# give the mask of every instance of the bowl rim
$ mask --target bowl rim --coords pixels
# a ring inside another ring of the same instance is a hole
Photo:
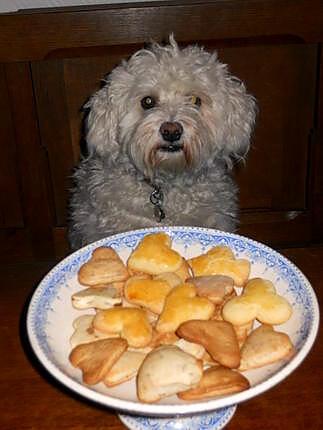
[[[272,388],[291,374],[303,361],[313,346],[318,333],[320,317],[318,301],[315,292],[308,279],[296,265],[277,251],[262,243],[239,234],[224,232],[219,230],[202,227],[188,226],[159,226],[132,230],[111,235],[91,243],[71,253],[58,263],[47,273],[34,290],[29,303],[27,313],[27,333],[30,344],[35,355],[44,368],[57,380],[63,385],[80,396],[109,408],[126,413],[149,416],[169,417],[168,416],[205,413],[222,408],[235,405],[250,399]],[[280,257],[303,281],[310,295],[314,312],[313,318],[309,333],[301,348],[286,365],[275,374],[247,390],[231,395],[199,402],[189,402],[177,404],[171,404],[155,403],[151,404],[122,399],[98,392],[68,376],[48,358],[41,346],[33,329],[33,310],[37,303],[37,300],[46,289],[47,283],[60,268],[64,267],[70,262],[76,259],[78,255],[81,255],[103,244],[131,234],[147,234],[162,231],[168,233],[182,230],[212,234],[216,234],[236,239],[241,239],[262,248],[268,252]]]

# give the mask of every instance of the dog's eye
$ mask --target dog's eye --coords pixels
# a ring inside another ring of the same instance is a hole
[[[193,95],[191,97],[190,95],[190,100],[192,104],[196,105],[198,107],[202,106],[201,105],[201,101],[200,97]]]
[[[150,96],[146,96],[141,100],[141,104],[142,108],[146,110],[149,109],[153,108],[155,106],[156,102],[154,98]]]

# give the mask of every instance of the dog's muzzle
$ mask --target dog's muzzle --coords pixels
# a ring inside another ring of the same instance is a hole
[[[165,143],[160,145],[159,148],[160,150],[168,152],[175,152],[179,151],[183,149],[183,144],[179,142],[183,132],[183,126],[178,122],[164,122],[160,127],[159,131]]]

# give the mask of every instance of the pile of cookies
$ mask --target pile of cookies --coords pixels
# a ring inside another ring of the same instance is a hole
[[[164,231],[144,236],[125,263],[111,247],[101,247],[94,250],[90,259],[78,271],[78,281],[85,288],[72,295],[72,306],[80,310],[91,309],[92,313],[80,315],[73,323],[74,332],[70,340],[72,350],[69,356],[70,363],[82,371],[83,383],[91,385],[103,383],[109,388],[136,377],[137,396],[140,401],[150,403],[175,394],[182,400],[199,400],[235,393],[249,388],[250,384],[243,371],[268,365],[277,361],[289,359],[293,353],[293,344],[286,333],[275,330],[273,326],[286,322],[292,314],[292,308],[285,298],[277,294],[274,285],[268,280],[257,278],[250,279],[250,261],[236,258],[231,249],[225,246],[217,246],[203,254],[187,260],[172,248],[171,238]]]

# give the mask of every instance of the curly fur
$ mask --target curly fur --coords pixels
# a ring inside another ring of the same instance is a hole
[[[109,74],[103,87],[92,96],[86,106],[90,109],[87,119],[86,139],[89,153],[80,163],[74,174],[75,185],[70,202],[70,228],[69,235],[71,246],[77,248],[107,235],[126,230],[157,225],[153,206],[150,201],[151,183],[158,184],[162,189],[164,196],[165,225],[198,225],[232,231],[236,228],[238,217],[237,188],[230,174],[233,160],[243,158],[248,152],[251,134],[255,119],[255,99],[246,92],[244,84],[230,74],[227,67],[218,60],[216,53],[210,53],[197,46],[189,46],[181,50],[171,36],[169,45],[163,46],[154,43],[149,48],[139,50],[128,61],[124,61]],[[175,151],[164,150],[165,142],[159,129],[164,122],[180,123],[184,130],[178,142],[182,149]],[[157,104],[150,109],[143,109],[141,101],[145,96],[153,97]],[[197,96],[201,101],[201,105],[193,104]]]

